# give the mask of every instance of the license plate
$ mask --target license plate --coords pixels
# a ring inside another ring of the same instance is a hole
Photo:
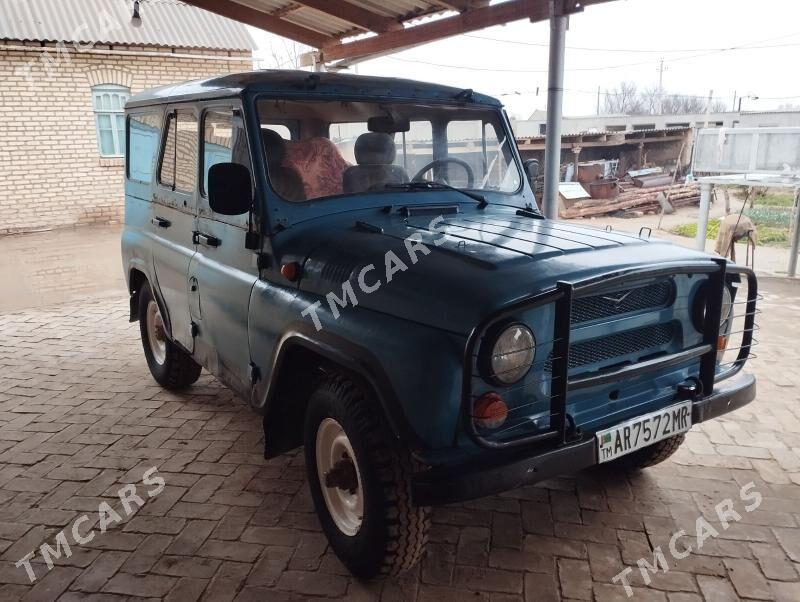
[[[640,416],[605,430],[596,433],[599,463],[607,462],[647,446],[668,438],[688,431],[691,427],[692,403],[688,401],[680,404],[673,405],[659,411]]]

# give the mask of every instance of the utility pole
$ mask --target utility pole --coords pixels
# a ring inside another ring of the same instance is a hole
[[[707,128],[709,127],[709,119],[713,97],[713,89],[709,91],[705,114],[705,122],[704,127]]]
[[[566,34],[568,28],[569,16],[563,12],[564,2],[550,0],[550,31],[547,112],[544,176],[544,189],[542,203],[544,215],[551,219],[557,219],[561,155],[561,136]]]
[[[664,93],[663,84],[663,78],[664,72],[667,68],[663,58],[660,59],[658,70],[659,72],[658,99],[657,100],[657,113],[662,115],[663,111],[663,97]]]
[[[598,86],[597,95],[597,108],[596,115],[599,116],[600,114],[601,91],[601,88],[602,87]]]

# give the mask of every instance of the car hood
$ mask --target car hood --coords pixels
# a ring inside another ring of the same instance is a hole
[[[552,289],[559,280],[576,281],[633,267],[668,262],[686,262],[709,259],[708,255],[655,239],[522,215],[515,209],[490,205],[484,209],[469,205],[456,214],[442,215],[432,208],[425,208],[426,215],[403,216],[394,211],[362,213],[308,225],[293,237],[292,254],[305,258],[299,288],[326,297],[330,292],[342,299],[344,287],[352,287],[359,306],[457,333],[467,334],[487,315],[518,299]]]

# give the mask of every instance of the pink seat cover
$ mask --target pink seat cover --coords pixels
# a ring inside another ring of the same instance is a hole
[[[302,177],[306,198],[310,199],[342,194],[343,190],[342,178],[345,170],[349,165],[344,159],[333,142],[327,138],[321,137],[317,137],[308,139],[286,142],[286,156],[282,165],[294,168]]]

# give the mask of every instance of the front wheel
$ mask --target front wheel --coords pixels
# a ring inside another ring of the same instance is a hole
[[[138,309],[141,338],[146,359],[152,375],[157,382],[164,387],[171,390],[179,390],[187,387],[195,382],[199,378],[201,371],[201,366],[194,361],[191,356],[174,344],[167,336],[161,311],[158,303],[155,299],[149,284],[145,283],[139,293],[139,305]]]
[[[429,524],[429,509],[412,505],[410,483],[415,464],[409,453],[395,441],[385,424],[378,406],[361,388],[344,375],[335,374],[327,377],[311,396],[306,414],[304,443],[306,465],[312,498],[323,529],[333,550],[346,567],[357,577],[368,579],[378,575],[394,575],[414,566],[424,552]]]

